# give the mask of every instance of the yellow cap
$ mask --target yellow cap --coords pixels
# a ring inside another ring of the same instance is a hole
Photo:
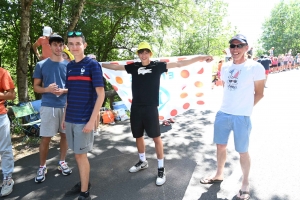
[[[138,48],[136,52],[138,55],[138,51],[142,49],[149,49],[153,55],[153,52],[149,44],[150,43],[145,42],[141,42],[138,46]]]
[[[70,60],[74,60],[74,57],[71,53],[66,47],[63,51],[64,52],[69,56]]]

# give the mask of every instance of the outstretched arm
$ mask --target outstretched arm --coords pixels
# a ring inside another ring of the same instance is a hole
[[[194,63],[198,61],[203,62],[203,61],[210,62],[213,60],[213,57],[208,55],[201,55],[190,59],[178,61],[176,62],[171,62],[167,63],[167,69],[179,67],[183,67]]]
[[[101,63],[101,66],[104,68],[114,70],[123,70],[124,71],[125,70],[125,66],[123,65],[110,64],[106,63]]]

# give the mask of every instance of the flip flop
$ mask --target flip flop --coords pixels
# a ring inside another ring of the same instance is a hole
[[[208,184],[221,183],[223,180],[214,179],[216,180],[211,179],[203,178],[205,179],[201,179],[200,182],[202,184]]]
[[[240,196],[247,194],[248,196],[243,198],[243,197],[236,197],[236,200],[249,200],[250,198],[250,192],[249,191],[245,191],[239,190],[239,192]]]
[[[170,126],[171,124],[166,120],[164,121],[163,121],[162,125],[165,126]]]

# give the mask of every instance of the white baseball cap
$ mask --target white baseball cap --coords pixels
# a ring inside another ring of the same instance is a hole
[[[45,26],[43,29],[43,36],[50,36],[52,33],[52,28],[48,26]]]

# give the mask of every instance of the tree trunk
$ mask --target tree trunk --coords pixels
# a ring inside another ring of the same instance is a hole
[[[16,69],[17,75],[17,80],[18,94],[19,102],[23,102],[28,101],[28,83],[27,76],[28,58],[31,46],[29,33],[30,23],[30,11],[32,4],[33,0],[21,0],[21,11],[20,32],[20,36],[18,46],[18,52],[17,71]]]
[[[86,2],[86,0],[79,0],[77,4],[74,6],[72,16],[70,23],[68,27],[68,31],[73,31],[75,29],[76,25],[78,22],[82,12],[84,8],[84,6]],[[67,34],[66,32],[64,39],[66,40],[67,38]]]

